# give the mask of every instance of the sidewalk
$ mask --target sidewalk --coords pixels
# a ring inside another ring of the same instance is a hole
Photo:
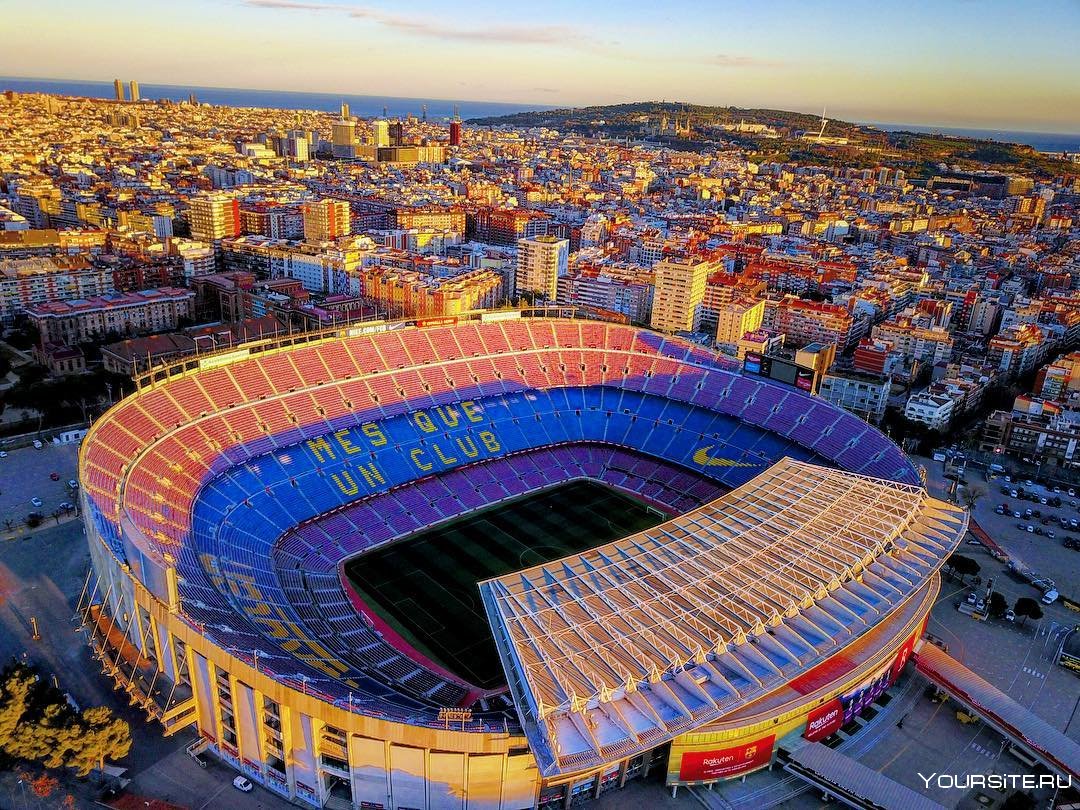
[[[55,528],[56,526],[80,520],[81,515],[77,509],[65,514],[60,515],[58,519],[50,515],[46,515],[39,526],[31,528],[24,523],[15,524],[10,531],[0,523],[0,540],[13,541],[27,538],[47,529]]]

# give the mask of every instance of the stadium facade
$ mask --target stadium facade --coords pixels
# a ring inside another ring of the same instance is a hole
[[[912,463],[878,430],[802,390],[742,374],[732,361],[684,341],[628,326],[511,312],[461,319],[366,325],[328,335],[260,343],[157,370],[92,426],[80,453],[81,501],[94,569],[80,608],[96,655],[107,673],[170,732],[198,729],[192,752],[211,751],[272,791],[309,806],[385,808],[518,808],[565,805],[663,768],[669,785],[709,782],[768,766],[786,738],[822,739],[850,720],[895,680],[917,643],[939,587],[938,569],[967,528],[965,512],[928,496]],[[369,552],[429,527],[571,481],[598,481],[662,512],[665,522],[584,551],[484,579],[476,593],[506,684],[475,683],[365,604],[343,572]]]

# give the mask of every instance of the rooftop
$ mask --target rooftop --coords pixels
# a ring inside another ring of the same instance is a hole
[[[479,586],[521,719],[545,774],[574,771],[618,751],[644,750],[714,720],[769,692],[865,633],[913,594],[955,548],[967,525],[963,510],[929,497],[923,489],[785,459],[743,486],[711,503],[648,530],[577,555],[483,582]]]

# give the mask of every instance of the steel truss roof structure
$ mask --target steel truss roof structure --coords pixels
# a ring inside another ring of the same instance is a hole
[[[923,586],[965,534],[968,517],[962,509],[932,498],[921,488],[785,459],[751,481],[711,503],[651,529],[566,558],[482,582],[480,588],[499,652],[525,729],[544,775],[571,773],[646,749],[713,721],[784,684],[868,631]]]

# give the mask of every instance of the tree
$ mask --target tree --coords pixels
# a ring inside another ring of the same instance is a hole
[[[973,485],[965,488],[962,498],[963,505],[969,510],[973,509],[977,501],[987,494],[986,488],[980,485]]]
[[[963,584],[967,575],[977,575],[981,569],[978,563],[972,559],[954,552],[948,559],[947,565],[952,571],[960,576]]]
[[[129,752],[131,745],[130,729],[126,722],[114,716],[110,709],[103,707],[90,708],[80,714],[73,710],[62,693],[28,666],[17,663],[0,671],[0,753],[10,760],[38,762],[49,768],[73,767],[82,777],[95,768],[103,768],[106,759],[121,758]]]
[[[1042,619],[1043,614],[1041,607],[1037,601],[1029,597],[1021,597],[1016,600],[1014,607],[1014,611],[1016,615],[1024,618],[1024,625],[1028,617],[1034,620]]]
[[[95,768],[103,771],[106,759],[118,759],[126,756],[130,750],[132,743],[128,722],[114,716],[108,707],[94,707],[83,712],[76,729],[77,734],[64,741],[68,745],[64,764],[75,768],[78,776],[85,776]]]
[[[988,611],[991,616],[995,618],[1001,618],[1007,610],[1007,600],[999,593],[995,591],[991,593],[988,605]]]

